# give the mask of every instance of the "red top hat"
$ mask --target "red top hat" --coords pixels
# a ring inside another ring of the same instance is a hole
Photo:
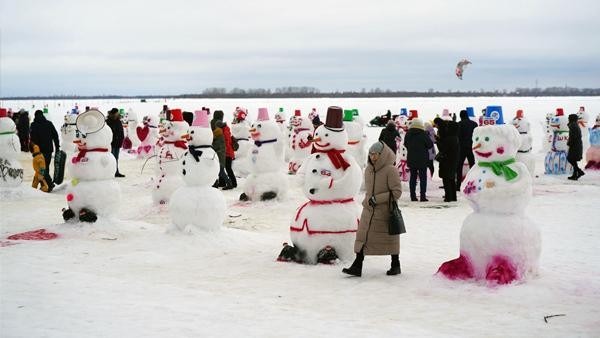
[[[411,120],[415,118],[418,118],[418,111],[416,110],[409,110],[409,114],[410,112],[408,119]]]
[[[556,116],[564,116],[564,112],[563,108],[557,108],[556,111]]]
[[[516,114],[516,118],[518,119],[522,119],[523,117],[523,111],[524,110],[520,109],[518,110],[517,110]]]
[[[585,107],[584,106],[580,106],[579,110],[581,111],[585,111]]]
[[[180,109],[172,109],[171,111],[170,109],[171,115],[171,121],[176,121],[181,122],[185,121],[183,119],[182,110]]]
[[[7,109],[4,108],[0,108],[0,118],[3,117],[8,117],[8,113]]]
[[[296,108],[294,115],[295,116],[301,116],[301,110],[297,109]]]
[[[341,107],[335,106],[330,106],[327,111],[325,126],[328,129],[332,131],[344,131],[343,118],[343,111]]]

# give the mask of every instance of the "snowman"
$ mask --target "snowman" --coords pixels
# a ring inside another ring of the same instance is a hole
[[[551,121],[554,116],[554,113],[547,113],[544,122],[542,122],[543,135],[542,144],[542,152],[546,153],[550,151],[552,147],[552,144],[554,137],[553,129],[551,125]]]
[[[313,131],[312,124],[308,118],[302,118],[300,110],[296,110],[291,124],[292,128],[289,139],[289,147],[290,159],[288,165],[288,174],[295,175],[306,158],[311,154],[312,146],[311,142]]]
[[[549,175],[566,174],[572,172],[572,166],[567,162],[568,142],[569,133],[568,126],[568,120],[562,108],[557,108],[557,112],[550,122],[553,132],[551,148],[547,153],[545,157],[545,174]]]
[[[277,145],[281,136],[279,128],[275,121],[269,119],[267,108],[259,108],[258,119],[251,126],[250,132],[253,143],[250,150],[250,162],[251,166],[249,174],[244,185],[244,191],[240,197],[240,201],[263,201],[275,199],[281,200],[286,196],[288,187],[287,180],[282,171],[282,158]]]
[[[532,138],[529,132],[530,130],[530,126],[529,122],[523,115],[523,110],[518,109],[516,113],[516,117],[511,121],[512,125],[516,128],[520,135],[520,146],[516,155],[516,160],[526,165],[527,168],[532,178],[534,177],[535,173],[535,158],[532,153]]]
[[[75,147],[74,141],[77,137],[76,132],[77,134],[76,120],[78,116],[77,114],[67,113],[64,117],[64,122],[60,129],[61,133],[62,145],[61,149],[63,149],[66,153],[70,153],[76,150],[76,145]]]
[[[588,125],[589,117],[585,110],[585,106],[581,106],[576,114],[578,117],[578,123],[580,127],[582,138],[582,148],[583,150],[587,149],[590,145],[589,138],[589,134]]]
[[[220,166],[218,157],[212,147],[213,134],[209,124],[207,110],[195,111],[195,117],[187,135],[188,145],[188,151],[185,152],[181,161],[181,172],[185,185],[178,188],[171,197],[169,204],[169,210],[172,222],[177,229],[190,233],[200,230],[218,230],[224,221],[226,209],[225,199],[222,192],[211,186],[218,177]]]
[[[286,125],[287,116],[284,110],[281,106],[278,111],[274,116],[275,121],[278,125],[280,132],[283,137],[279,138],[282,142],[281,143],[284,161],[287,162],[290,160],[291,155],[289,149],[289,139],[284,136],[288,135],[289,127],[290,126]]]
[[[590,146],[586,152],[586,159],[587,163],[584,169],[600,170],[600,114],[596,117],[595,124],[593,127],[589,129],[589,138]]]
[[[171,112],[171,120],[167,120],[163,121],[162,128],[159,132],[160,136],[156,146],[157,151],[156,164],[156,172],[155,185],[152,192],[152,199],[155,204],[167,204],[171,196],[176,189],[183,185],[183,181],[181,175],[181,162],[184,152],[188,150],[187,144],[185,140],[189,126],[183,119],[182,111],[174,108]]]
[[[79,138],[75,140],[78,150],[68,162],[69,171],[72,178],[71,184],[67,187],[67,198],[68,209],[63,209],[63,217],[65,221],[77,219],[86,222],[95,222],[98,217],[111,217],[117,213],[120,205],[121,194],[119,184],[113,179],[116,171],[116,161],[111,152],[112,131],[105,123],[105,117],[99,110],[92,109],[80,114],[77,118],[76,123]]]
[[[347,151],[349,155],[353,156],[356,161],[363,170],[366,166],[367,162],[366,141],[366,136],[364,132],[364,121],[354,114],[358,112],[356,110],[344,110],[344,118],[343,123],[348,136],[348,142]]]
[[[140,140],[140,144],[137,148],[137,153],[139,158],[147,158],[153,155],[158,138],[158,130],[155,118],[150,116],[145,116],[142,122],[142,126],[137,126],[135,129],[136,137]]]
[[[8,111],[4,108],[0,108],[0,171],[1,175],[0,184],[0,189],[3,192],[11,191],[22,183],[23,179],[23,168],[18,159],[20,154],[20,142],[16,132],[16,126],[13,120],[8,115]]]
[[[123,142],[122,148],[128,150],[128,153],[136,153],[133,149],[137,145],[138,141],[136,138],[137,120],[137,116],[133,109],[129,108],[122,118],[125,134],[125,138]]]
[[[361,168],[352,156],[345,153],[347,147],[348,137],[342,120],[343,112],[340,107],[329,107],[327,112],[326,123],[315,130],[314,144],[315,152],[306,159],[299,172],[299,177],[303,180],[302,191],[309,200],[298,208],[290,225],[290,235],[293,246],[285,244],[278,260],[286,261],[291,260],[312,264],[321,263],[331,263],[337,258],[344,260],[350,260],[354,257],[353,247],[361,209],[355,198],[359,191],[361,183]]]
[[[241,177],[247,177],[250,172],[250,156],[251,140],[250,131],[251,125],[246,118],[247,116],[247,111],[243,108],[237,108],[234,114],[234,118],[231,127],[231,131],[232,135],[236,140],[238,144],[238,148],[235,152],[235,158],[232,164],[234,172]]]
[[[407,165],[407,150],[404,144],[404,140],[406,133],[408,129],[408,115],[404,112],[396,117],[395,121],[396,125],[399,135],[396,139],[397,152],[396,155],[396,167],[402,181],[407,182],[409,179],[410,174],[410,170]]]
[[[541,238],[539,228],[524,213],[532,194],[532,182],[531,177],[525,165],[515,159],[520,143],[519,132],[511,125],[490,125],[476,128],[473,135],[473,147],[476,164],[469,172],[465,180],[464,194],[474,211],[465,218],[460,235],[460,257],[442,264],[438,272],[450,279],[467,279],[486,280],[493,283],[506,284],[524,279],[537,274],[541,245]]]

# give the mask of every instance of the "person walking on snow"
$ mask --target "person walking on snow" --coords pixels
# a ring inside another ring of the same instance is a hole
[[[568,177],[569,180],[578,180],[582,176],[586,174],[578,166],[577,162],[582,159],[583,147],[581,130],[578,123],[578,118],[577,114],[569,114],[568,119],[569,135],[567,144],[568,148],[567,160],[571,164],[573,168],[573,172],[572,176]]]
[[[124,138],[124,132],[122,123],[120,117],[119,110],[116,108],[112,108],[109,112],[105,123],[109,126],[112,131],[111,151],[115,158],[117,163],[117,168],[115,173],[115,177],[126,177],[119,172],[118,162],[119,158],[120,149],[122,146]]]
[[[458,122],[458,127],[459,131],[458,133],[459,147],[457,167],[456,178],[456,190],[460,192],[460,188],[463,178],[463,165],[466,158],[471,168],[475,164],[475,160],[472,148],[472,140],[473,130],[478,127],[478,124],[470,119],[466,110],[460,110],[460,122]]]
[[[417,174],[420,182],[420,201],[423,202],[428,201],[426,197],[427,179],[427,167],[429,160],[429,149],[433,147],[433,143],[425,131],[423,123],[419,118],[414,118],[411,122],[409,129],[405,136],[404,145],[407,150],[407,164],[410,170],[410,180],[409,182],[411,201],[417,201],[416,192],[416,188]]]
[[[53,189],[54,185],[49,172],[53,152],[55,147],[57,152],[60,149],[59,138],[57,131],[52,122],[47,120],[44,115],[42,110],[36,110],[34,114],[34,120],[30,127],[30,141],[37,144],[44,158],[46,170],[45,173],[46,182],[49,187],[48,192]]]

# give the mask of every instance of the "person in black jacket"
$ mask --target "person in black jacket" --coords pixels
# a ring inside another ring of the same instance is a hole
[[[410,126],[404,140],[404,145],[407,150],[407,164],[410,170],[410,180],[409,182],[411,201],[417,201],[416,192],[416,186],[417,174],[420,181],[420,201],[423,202],[428,201],[426,197],[427,179],[427,170],[429,159],[429,149],[433,147],[433,143],[425,131],[423,122],[420,119],[416,118],[410,121]]]
[[[569,180],[577,180],[585,174],[578,166],[577,162],[582,159],[583,148],[581,131],[578,122],[578,118],[577,114],[570,114],[568,117],[569,136],[567,144],[568,148],[567,160],[573,167],[573,172],[572,176],[568,177]]]
[[[400,137],[399,133],[394,122],[395,121],[389,121],[381,132],[379,137],[379,141],[381,141],[387,145],[391,149],[395,155],[397,151],[396,138]]]
[[[49,192],[54,186],[50,174],[50,166],[54,149],[53,144],[56,148],[56,152],[60,149],[59,138],[57,131],[52,122],[47,120],[44,115],[42,110],[36,110],[34,114],[34,120],[30,127],[30,141],[37,145],[40,149],[40,152],[43,154],[47,170],[46,171],[46,180],[49,187]]]
[[[465,159],[468,161],[469,167],[473,167],[475,161],[472,146],[472,139],[473,131],[478,125],[477,123],[469,119],[468,114],[466,110],[460,110],[460,121],[457,126],[459,130],[458,135],[459,146],[456,179],[456,190],[460,192],[460,188],[462,181],[463,166]]]
[[[29,152],[29,145],[30,123],[29,116],[27,111],[23,111],[20,115],[16,126],[18,135],[20,142],[21,152]]]
[[[120,117],[119,110],[116,108],[112,108],[109,112],[107,117],[106,122],[112,131],[111,151],[115,158],[117,163],[117,169],[114,177],[126,177],[119,172],[118,164],[120,149],[124,140],[124,132],[122,123]]]
[[[448,121],[437,118],[433,121],[438,129],[437,142],[439,153],[438,151],[437,159],[439,162],[438,176],[442,178],[445,192],[444,202],[449,202],[456,201],[456,190],[455,186],[456,182],[456,173],[458,158],[458,124],[453,121]]]

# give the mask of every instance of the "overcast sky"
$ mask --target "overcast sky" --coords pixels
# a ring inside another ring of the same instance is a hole
[[[375,88],[398,90],[444,90],[512,89],[516,87],[533,87],[537,78],[539,86],[600,87],[600,0],[518,0],[478,1],[436,0],[406,1],[252,0],[248,1],[118,0],[0,0],[0,96],[71,94],[87,95],[104,94],[164,94],[197,93],[208,87],[273,88],[284,86],[310,86],[325,90],[355,90]],[[473,62],[461,82],[453,75],[456,62],[464,56]]]

